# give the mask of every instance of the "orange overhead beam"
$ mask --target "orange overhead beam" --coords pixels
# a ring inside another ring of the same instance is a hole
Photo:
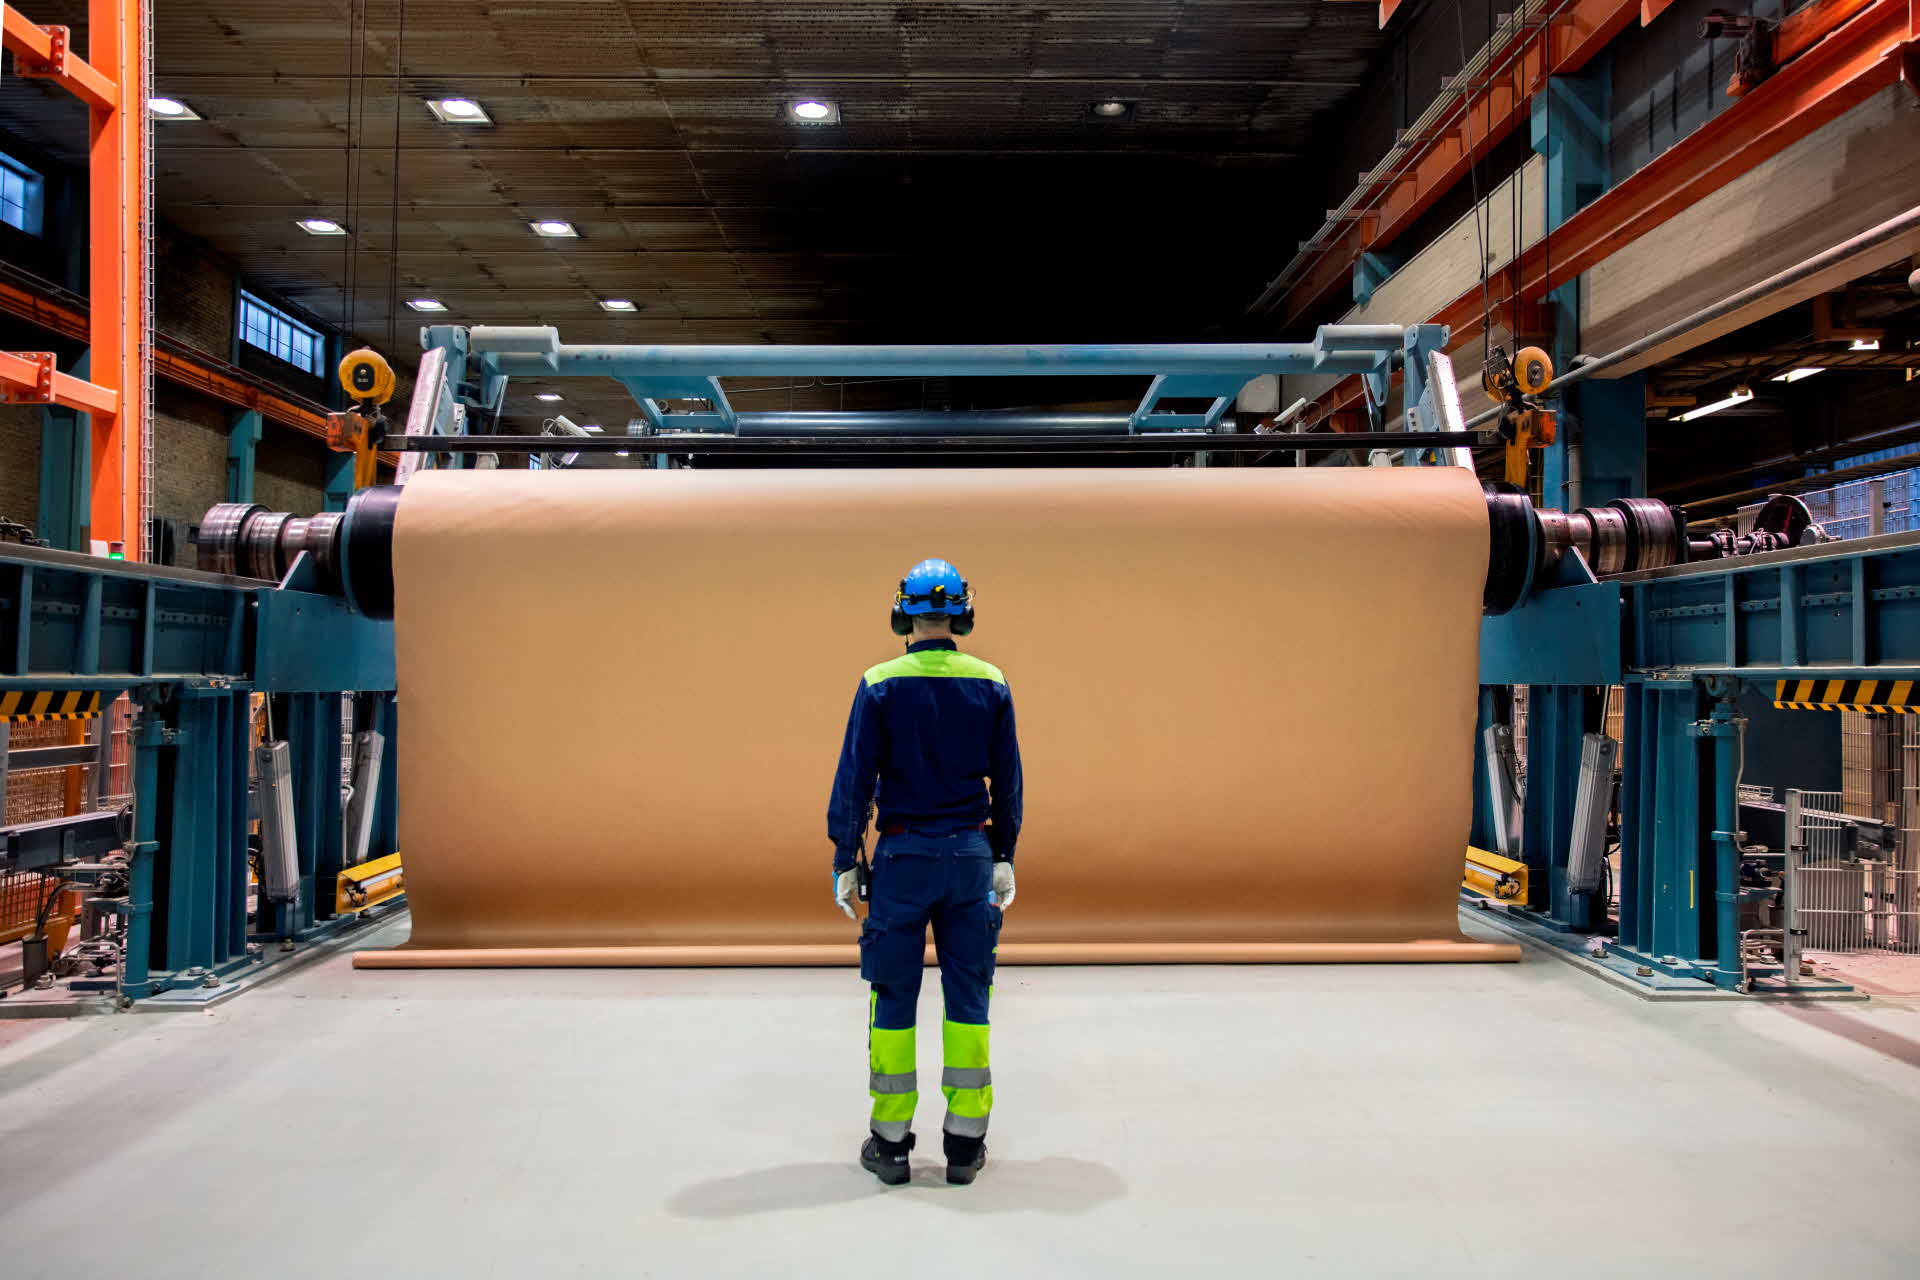
[[[1874,0],[1814,0],[1811,4],[1787,16],[1773,34],[1773,54],[1776,65],[1783,65],[1798,57],[1846,22],[1871,6]]]
[[[92,414],[113,414],[118,406],[117,393],[55,369],[53,352],[27,353],[0,353],[0,402],[53,404],[72,408]]]
[[[110,110],[117,104],[119,96],[116,84],[88,61],[80,58],[70,50],[70,29],[63,26],[43,27],[35,24],[12,6],[0,5],[4,47],[16,56],[15,73],[21,77],[50,79],[91,107]]]
[[[1286,289],[1283,319],[1290,326],[1337,289],[1346,285],[1360,254],[1390,242],[1468,176],[1468,170],[1525,120],[1530,101],[1550,76],[1576,73],[1639,15],[1639,0],[1572,0],[1564,12],[1545,28],[1523,28],[1494,50],[1488,82],[1463,97],[1462,104],[1446,116],[1433,136],[1413,142],[1414,156],[1365,193],[1353,224],[1317,252],[1302,277]]]
[[[1769,66],[1759,70],[1737,69],[1729,81],[1726,91],[1729,97],[1740,97],[1749,93],[1780,67],[1792,61],[1871,6],[1874,0],[1813,0],[1810,4],[1788,16],[1761,36],[1769,45]]]
[[[1844,25],[1740,100],[1583,208],[1499,274],[1512,281],[1511,296],[1533,302],[1576,277],[1678,213],[1900,79],[1920,32],[1920,0],[1877,0],[1869,10]],[[1451,329],[1450,347],[1457,349],[1482,336],[1482,293],[1477,283],[1430,319]],[[1360,379],[1347,378],[1319,401],[1331,412],[1361,402]]]

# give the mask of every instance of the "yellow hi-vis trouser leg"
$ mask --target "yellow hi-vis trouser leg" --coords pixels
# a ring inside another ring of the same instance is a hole
[[[980,1137],[986,1134],[993,1098],[989,1057],[989,1025],[960,1023],[949,1020],[943,1023],[943,1064],[942,1087],[948,1106],[943,1128],[946,1132],[961,1136]]]
[[[873,1025],[873,1013],[877,1000],[870,994],[869,1040],[871,1113],[871,1129],[877,1135],[890,1141],[903,1141],[909,1132],[917,1101],[915,1028],[880,1028]]]

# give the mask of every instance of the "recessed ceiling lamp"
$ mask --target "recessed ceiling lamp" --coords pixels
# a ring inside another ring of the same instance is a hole
[[[599,300],[599,305],[602,309],[612,312],[633,312],[638,310],[637,304],[628,299],[607,298]]]
[[[623,450],[619,451],[615,451],[614,456],[623,458],[631,456],[631,451]]]
[[[1823,367],[1798,367],[1781,374],[1773,376],[1771,380],[1786,383],[1792,383],[1825,371]]]
[[[1108,120],[1120,120],[1128,118],[1132,114],[1133,106],[1131,102],[1120,100],[1103,100],[1090,104],[1090,113],[1096,117]]]
[[[429,298],[414,298],[407,302],[409,308],[419,312],[443,312],[447,310],[445,304],[435,299]]]
[[[824,99],[806,98],[793,101],[788,105],[788,113],[791,119],[798,123],[810,125],[822,125],[840,123],[840,109],[836,103]]]
[[[1851,351],[1878,351],[1880,347],[1880,341],[1876,339],[1855,339],[1850,346]]]
[[[454,97],[427,101],[427,106],[434,116],[443,122],[458,125],[482,125],[492,123],[490,116],[481,104],[471,99]]]
[[[348,230],[341,224],[331,219],[315,217],[297,220],[296,225],[309,234],[317,236],[345,236]]]
[[[556,402],[561,401],[564,397],[559,393],[544,392],[535,394],[534,398],[539,401],[546,402]]]
[[[176,98],[155,96],[148,99],[148,108],[150,115],[156,119],[177,121],[190,120],[199,120],[203,118],[187,104]]]
[[[573,224],[567,221],[554,219],[544,219],[529,222],[530,229],[537,235],[552,238],[578,238],[579,233]]]
[[[1680,415],[1677,420],[1683,422],[1702,417],[1753,399],[1753,391],[1745,386],[1736,388],[1733,394],[1723,399],[1698,407]]]
[[[600,424],[582,424],[582,430],[589,433],[600,433],[604,430]]]

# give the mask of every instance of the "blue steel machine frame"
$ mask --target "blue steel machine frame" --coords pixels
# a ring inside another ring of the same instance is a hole
[[[307,940],[335,926],[333,884],[344,863],[339,810],[343,692],[361,693],[355,718],[391,737],[394,727],[392,626],[356,615],[339,598],[302,589],[297,575],[285,584],[119,561],[35,547],[0,546],[0,694],[50,695],[44,706],[61,706],[67,694],[97,695],[103,708],[121,693],[132,694],[131,761],[133,804],[113,863],[76,855],[43,864],[92,887],[91,905],[123,923],[124,951],[116,973],[73,978],[76,991],[111,991],[129,998],[209,985],[253,962],[262,943]],[[255,692],[273,698],[283,718],[276,731],[290,744],[301,886],[296,901],[267,905],[248,928],[250,699]],[[396,848],[394,776],[388,754],[371,845],[382,854]],[[76,823],[59,834],[70,842],[91,829]]]
[[[374,517],[391,537],[392,492],[370,489],[335,520],[249,526],[251,507],[219,526],[235,546],[268,527],[249,578],[157,568],[44,550],[0,547],[0,690],[133,693],[135,806],[128,838],[127,955],[117,988],[132,997],[202,982],[248,963],[246,862],[248,698],[272,694],[293,748],[302,896],[255,926],[253,938],[306,936],[330,924],[323,888],[342,867],[338,795],[341,693],[363,693],[356,716],[393,737],[395,717],[390,575],[383,591],[364,572]],[[1607,904],[1569,887],[1565,873],[1573,784],[1593,689],[1627,688],[1619,951],[1655,972],[1739,985],[1737,783],[1741,726],[1730,699],[1743,682],[1815,678],[1920,678],[1920,535],[1715,560],[1596,579],[1578,550],[1545,556],[1539,514],[1520,498],[1524,530],[1503,545],[1497,521],[1490,527],[1489,612],[1482,643],[1483,727],[1495,714],[1494,686],[1532,687],[1524,845],[1534,918],[1572,934],[1603,930]],[[1392,445],[1410,462],[1470,462],[1453,384],[1442,327],[1323,326],[1312,343],[1077,347],[569,347],[549,328],[428,327],[404,435],[390,441],[427,465],[460,465],[473,454],[552,438],[487,435],[514,375],[615,377],[635,396],[644,436],[613,436],[592,445],[690,453],[771,435],[789,444],[849,437],[1017,437],[1063,444],[1080,435],[1207,453],[1232,440],[1225,411],[1247,380],[1266,373],[1361,373],[1377,408],[1400,375],[1409,431],[1314,438],[1321,448]],[[814,374],[905,376],[1145,375],[1150,382],[1129,415],[737,413],[725,398],[723,376]],[[384,767],[374,850],[395,847],[394,749]],[[1494,569],[1520,547],[1512,593],[1493,604]],[[1476,801],[1476,834],[1483,845],[1489,802],[1483,787]],[[1201,412],[1164,405],[1166,400],[1202,401]],[[1303,437],[1259,437],[1275,449]]]
[[[133,809],[111,864],[125,882],[100,890],[101,863],[74,856],[59,863],[95,880],[95,908],[124,919],[124,955],[117,974],[73,979],[76,989],[110,989],[132,999],[202,985],[247,966],[264,941],[309,938],[336,924],[329,890],[343,865],[339,788],[342,694],[354,692],[356,727],[377,728],[388,737],[370,854],[396,849],[396,709],[390,600],[353,581],[352,558],[321,539],[352,528],[354,509],[322,528],[321,520],[250,525],[264,540],[239,547],[255,508],[238,502],[211,512],[202,528],[202,553],[216,527],[232,540],[214,560],[251,566],[249,577],[150,566],[32,547],[0,546],[0,694],[133,696]],[[950,435],[1187,435],[1196,455],[1220,438],[1227,409],[1247,380],[1265,373],[1363,374],[1378,405],[1399,373],[1414,400],[1431,401],[1428,373],[1447,336],[1439,326],[1323,327],[1308,344],[1116,346],[760,348],[564,346],[551,328],[426,328],[406,430],[448,445],[496,417],[512,375],[613,376],[631,391],[649,430],[660,433]],[[1137,410],[1127,415],[756,415],[735,413],[720,384],[722,376],[801,371],[892,376],[1145,374],[1150,382]],[[249,755],[253,694],[268,694],[281,719],[275,733],[290,743],[301,887],[297,902],[266,907],[248,928]],[[418,454],[425,465],[463,465],[472,449]],[[1204,402],[1199,413],[1167,406],[1169,400]]]
[[[1619,920],[1612,955],[1645,972],[1735,989],[1781,970],[1742,960],[1740,931],[1740,780],[1746,724],[1734,705],[1744,688],[1786,681],[1920,680],[1920,534],[1907,533],[1666,567],[1596,581],[1583,564],[1563,564],[1561,582],[1534,593],[1518,610],[1483,620],[1481,729],[1495,721],[1498,686],[1528,685],[1528,781],[1521,844],[1530,874],[1529,913],[1548,927],[1573,935],[1605,932],[1606,905],[1569,885],[1568,863],[1582,734],[1593,726],[1589,691],[1613,685],[1625,688],[1620,827]],[[1484,784],[1476,796],[1475,843],[1488,848],[1493,824]]]

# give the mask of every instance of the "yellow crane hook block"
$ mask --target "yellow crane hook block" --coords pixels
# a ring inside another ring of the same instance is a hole
[[[390,365],[380,354],[369,348],[363,347],[350,352],[342,358],[337,370],[340,382],[351,398],[366,404],[383,405],[389,401],[396,389],[396,377]]]

